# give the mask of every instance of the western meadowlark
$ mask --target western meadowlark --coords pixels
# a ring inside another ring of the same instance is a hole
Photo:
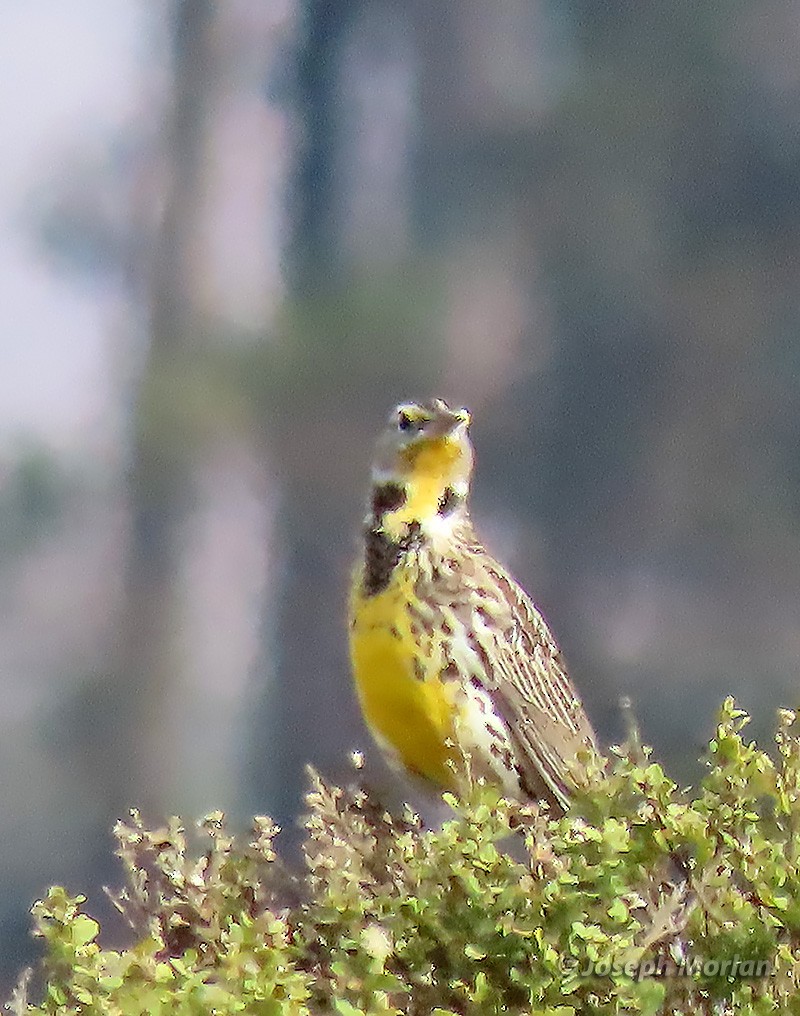
[[[575,783],[573,762],[582,750],[596,751],[594,732],[564,668],[559,649],[543,617],[528,596],[477,540],[469,517],[467,501],[473,458],[467,409],[452,411],[442,399],[397,406],[380,440],[373,468],[371,506],[365,523],[363,555],[354,574],[350,600],[350,646],[355,683],[367,725],[392,762],[442,789],[463,790],[465,758],[472,776],[481,776],[512,798],[546,800],[559,811],[564,809]]]

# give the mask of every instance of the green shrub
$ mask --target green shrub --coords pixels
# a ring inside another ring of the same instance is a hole
[[[800,974],[800,747],[793,713],[780,713],[776,761],[740,736],[747,717],[727,701],[710,747],[707,774],[696,794],[683,793],[636,744],[616,753],[604,774],[562,819],[502,800],[478,786],[470,803],[453,802],[454,816],[439,829],[426,829],[412,812],[392,817],[365,791],[330,788],[315,774],[309,795],[304,873],[288,872],[274,852],[275,826],[258,818],[248,844],[235,842],[218,813],[201,823],[199,845],[191,846],[177,819],[164,830],[148,831],[137,817],[116,829],[128,884],[116,900],[133,927],[132,946],[119,952],[97,944],[98,925],[59,887],[34,907],[36,933],[45,939],[41,1002],[29,1005],[22,986],[11,1003],[12,1011],[54,1014],[252,1014],[262,1016],[417,1014],[527,1014],[565,1016],[581,1013],[800,1013],[797,985]]]

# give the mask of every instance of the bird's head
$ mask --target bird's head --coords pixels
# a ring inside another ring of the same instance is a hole
[[[445,518],[463,509],[467,498],[473,461],[472,447],[468,434],[470,415],[466,409],[453,410],[440,398],[429,402],[400,404],[392,411],[388,424],[380,438],[372,470],[373,492],[373,514],[379,517],[390,511],[396,522],[424,521],[428,519]]]

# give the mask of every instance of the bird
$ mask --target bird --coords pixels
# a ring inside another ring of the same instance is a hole
[[[543,616],[530,597],[479,541],[469,514],[469,497],[474,455],[469,433],[470,413],[436,400],[402,403],[394,409],[379,439],[372,467],[370,500],[349,595],[349,646],[354,683],[366,725],[391,764],[431,789],[462,795],[478,777],[512,800],[545,802],[557,815],[566,811],[590,756],[599,757],[595,733],[563,662],[561,651]]]

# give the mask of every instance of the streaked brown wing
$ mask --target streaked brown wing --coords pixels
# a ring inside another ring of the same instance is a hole
[[[472,607],[484,623],[471,625],[484,650],[481,655],[484,664],[486,686],[507,726],[523,780],[533,797],[544,797],[565,809],[574,785],[568,766],[582,749],[597,750],[595,735],[581,702],[565,670],[560,651],[543,617],[517,583],[485,552],[479,564],[486,577],[480,584],[485,593],[481,603]]]
[[[492,689],[491,694],[498,712],[506,722],[524,788],[532,798],[545,798],[565,810],[575,784],[568,768],[582,749],[594,748],[593,736],[583,736],[567,728],[550,713],[543,710],[534,703],[523,700],[515,688],[503,684]]]

